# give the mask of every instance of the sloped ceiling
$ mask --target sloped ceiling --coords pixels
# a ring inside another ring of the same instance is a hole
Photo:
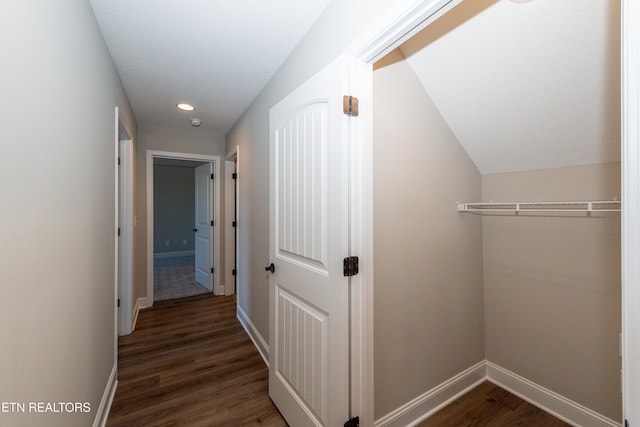
[[[466,0],[442,18],[405,43],[401,50],[455,135],[483,174],[620,161],[620,0]]]
[[[201,131],[224,135],[252,102],[331,0],[89,0],[121,78],[139,125],[149,125],[174,128],[191,127],[190,118],[202,119]],[[187,102],[196,106],[196,111],[188,113],[175,109],[178,102]]]

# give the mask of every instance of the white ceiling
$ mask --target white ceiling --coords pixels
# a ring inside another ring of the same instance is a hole
[[[483,174],[620,161],[620,57],[619,37],[620,0],[534,0],[525,4],[509,0],[467,0],[403,45],[401,50],[452,130]]]
[[[90,0],[99,24],[117,68],[139,125],[149,125],[173,127],[191,127],[189,119],[193,117],[202,119],[201,129],[208,132],[225,134],[263,88],[328,4],[329,0]],[[183,112],[175,109],[178,102],[187,102],[196,106],[196,112]]]

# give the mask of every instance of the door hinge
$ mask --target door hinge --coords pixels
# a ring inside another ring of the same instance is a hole
[[[212,267],[211,270],[212,275],[215,271],[215,268]]]
[[[121,234],[121,230],[118,226],[117,232],[117,236],[120,236]]]
[[[210,176],[211,180],[214,180],[214,175],[213,172]]]
[[[121,163],[121,159],[119,156],[117,159],[117,165],[119,166]]]
[[[354,97],[345,95],[343,98],[343,113],[351,117],[357,117],[359,112],[358,105],[358,99]]]
[[[214,220],[211,220],[211,225],[212,227],[216,225],[215,224]]]
[[[625,425],[625,427],[629,427],[629,423],[627,419],[625,419],[624,427]]]
[[[354,418],[350,418],[346,423],[345,421],[344,427],[359,427],[359,417],[352,417]]]
[[[343,263],[343,268],[344,276],[349,277],[357,275],[359,271],[359,258],[356,256],[352,257],[348,257],[344,258]]]
[[[237,272],[236,274],[236,269],[233,269],[232,271],[232,275],[235,276],[236,276]]]
[[[233,221],[232,223],[232,227],[236,228],[237,226],[237,221]]]
[[[237,173],[234,172],[232,175],[232,179],[236,180],[237,178]]]
[[[118,297],[117,302],[117,307],[120,307],[120,300]]]

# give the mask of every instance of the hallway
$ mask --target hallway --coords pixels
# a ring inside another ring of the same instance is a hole
[[[287,426],[268,396],[268,370],[248,336],[236,318],[236,306],[232,297],[204,295],[187,298],[158,302],[151,308],[140,312],[135,332],[119,339],[118,379],[119,383],[108,420],[107,426],[173,425],[186,426],[262,425],[271,426]]]

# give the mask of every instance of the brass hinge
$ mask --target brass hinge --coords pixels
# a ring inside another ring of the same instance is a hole
[[[343,113],[351,117],[357,117],[359,112],[358,107],[358,99],[354,97],[345,95],[343,98]]]

